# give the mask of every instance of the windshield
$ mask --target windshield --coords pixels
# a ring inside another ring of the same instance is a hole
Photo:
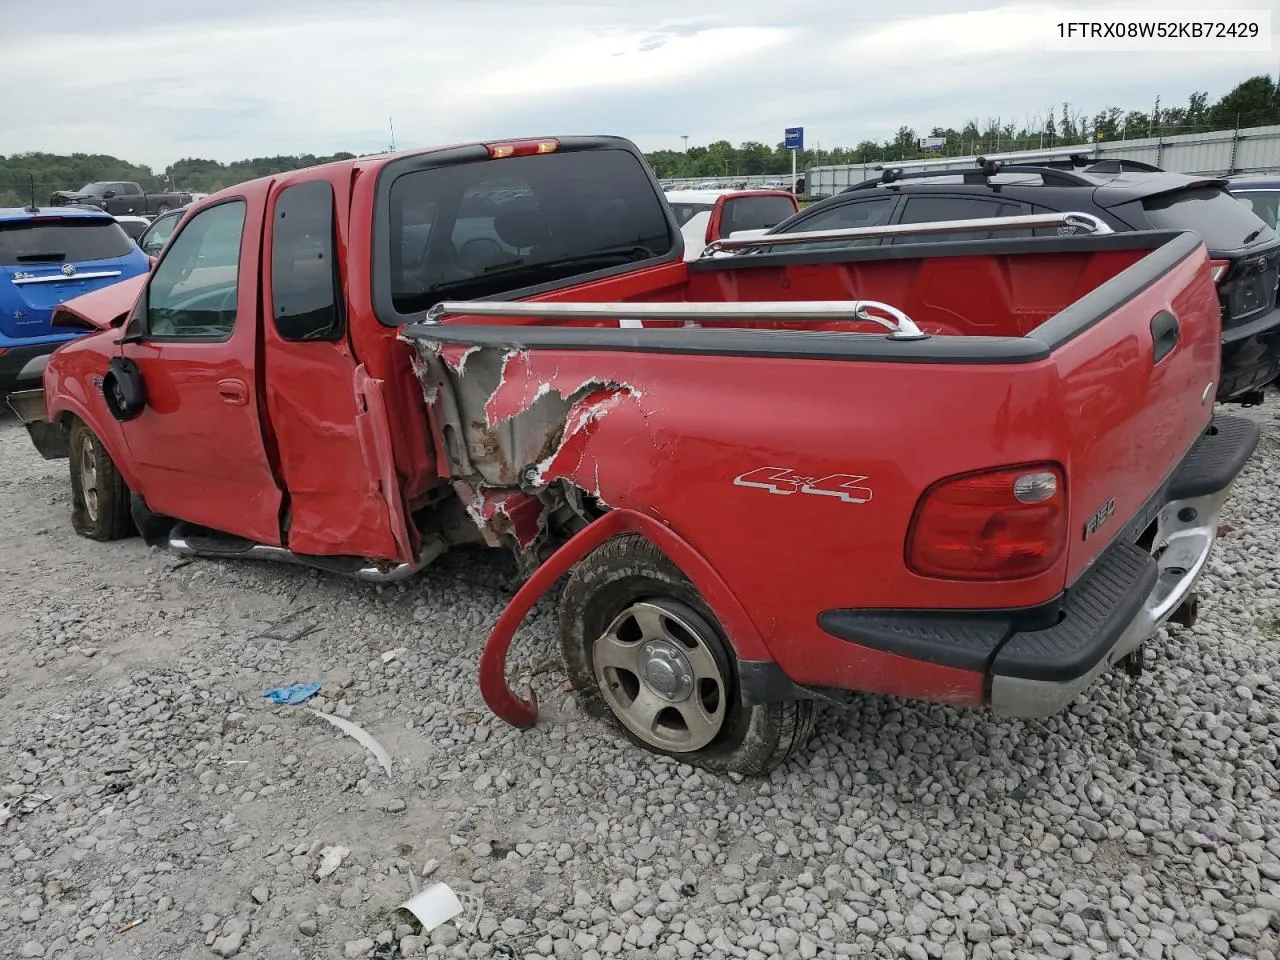
[[[79,193],[101,193],[105,189],[106,184],[102,182],[95,182],[86,184],[80,188]]]
[[[0,222],[0,265],[9,266],[45,263],[79,262],[112,259],[126,256],[135,249],[134,243],[115,221],[90,218],[68,218],[64,220],[52,220]]]
[[[1231,190],[1232,195],[1274,230],[1279,226],[1280,214],[1280,188],[1267,190]]]
[[[387,211],[391,234],[389,276],[394,309],[401,315],[423,311],[444,299],[470,299],[496,295],[605,268],[662,256],[674,248],[665,207],[640,160],[628,152],[615,149],[595,149],[456,164],[402,174],[391,186]]]
[[[1152,225],[1158,229],[1191,230],[1198,232],[1209,250],[1233,250],[1258,242],[1264,242],[1276,239],[1275,231],[1232,195],[1217,187],[1199,187],[1156,196],[1143,200],[1143,206]]]

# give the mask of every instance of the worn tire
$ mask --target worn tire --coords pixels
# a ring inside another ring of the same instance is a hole
[[[808,741],[814,726],[814,703],[810,700],[743,707],[739,700],[736,663],[720,626],[692,583],[656,546],[640,535],[627,534],[610,539],[576,565],[561,596],[559,618],[560,645],[569,677],[585,709],[595,717],[606,717],[627,737],[644,748],[708,770],[762,776],[782,765],[793,752]],[[653,745],[634,733],[619,719],[601,691],[594,672],[593,645],[618,615],[636,601],[673,601],[690,609],[714,631],[707,645],[718,647],[717,661],[724,666],[724,685],[728,693],[723,725],[713,741],[701,749],[678,753]]]
[[[75,420],[70,430],[70,454],[69,459],[72,494],[72,525],[77,534],[92,540],[109,541],[127,538],[135,532],[130,510],[130,491],[100,440],[83,421]],[[87,489],[91,481],[92,489]]]

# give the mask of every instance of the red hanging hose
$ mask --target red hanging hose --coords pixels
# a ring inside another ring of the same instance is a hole
[[[483,698],[495,715],[514,727],[526,729],[535,725],[538,715],[537,693],[530,687],[528,700],[523,699],[506,684],[506,663],[513,637],[535,604],[557,580],[573,566],[607,540],[620,533],[631,532],[645,536],[667,555],[689,578],[724,627],[738,656],[750,659],[771,659],[754,624],[722,579],[692,546],[653,517],[631,510],[615,508],[574,535],[535,571],[514,595],[491,631],[480,659],[479,684]]]

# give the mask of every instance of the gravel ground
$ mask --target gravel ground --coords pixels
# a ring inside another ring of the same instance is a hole
[[[516,652],[537,676],[545,709],[539,729],[518,733],[490,717],[474,685],[478,648],[513,586],[514,564],[488,551],[452,553],[412,584],[383,590],[274,565],[182,560],[132,541],[98,545],[72,535],[65,462],[40,461],[11,417],[0,424],[0,697],[0,785],[13,813],[0,830],[0,957],[96,958],[614,957],[695,958],[831,957],[986,958],[1275,958],[1280,951],[1280,484],[1280,402],[1249,412],[1265,425],[1263,445],[1238,486],[1205,584],[1199,625],[1162,635],[1140,680],[1111,675],[1063,717],[1028,723],[870,697],[848,710],[822,712],[810,749],[765,782],[715,777],[647,755],[575,710],[554,650],[549,606],[538,610]],[[395,909],[427,875],[484,899],[477,930],[446,924],[422,939]],[[367,728],[394,757],[390,778],[363,747],[300,706],[271,706],[261,691],[311,679],[324,684],[315,705]]]

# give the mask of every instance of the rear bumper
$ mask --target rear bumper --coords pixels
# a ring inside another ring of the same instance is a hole
[[[1280,377],[1280,307],[1263,316],[1236,327],[1224,329],[1222,335],[1222,365],[1217,400],[1225,401],[1259,389]]]
[[[1160,488],[1090,568],[1053,603],[1031,610],[953,611],[825,611],[818,622],[831,635],[913,660],[984,673],[991,711],[1004,716],[1045,717],[1061,712],[1109,666],[1136,650],[1190,598],[1208,560],[1216,536],[1220,513],[1234,482],[1255,450],[1260,436],[1257,424],[1245,418],[1219,416]]]
[[[62,423],[49,420],[43,388],[36,388],[10,393],[7,398],[8,405],[24,424],[36,449],[46,460],[61,459],[69,456],[69,435]]]
[[[38,343],[37,344],[12,346],[0,344],[4,349],[0,356],[0,395],[20,387],[42,384],[43,373],[49,357],[65,340]]]

